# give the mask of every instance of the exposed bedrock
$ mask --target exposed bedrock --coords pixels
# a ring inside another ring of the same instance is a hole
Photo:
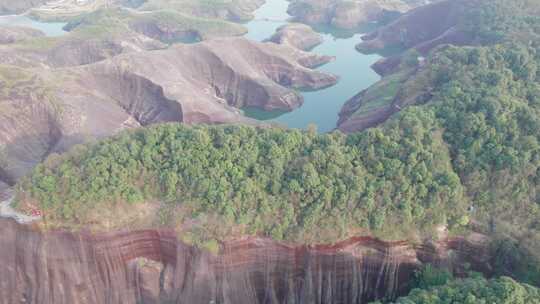
[[[458,26],[466,12],[478,5],[480,1],[452,0],[443,0],[426,5],[412,10],[403,15],[393,22],[376,30],[368,35],[361,37],[364,41],[357,45],[357,49],[362,52],[375,52],[390,48],[399,48],[408,49],[413,48],[425,55],[431,50],[436,47],[443,44],[465,45],[473,43],[475,38]],[[399,56],[384,59],[375,64],[374,68],[379,74],[384,75],[391,73],[396,69],[400,62]]]
[[[400,14],[408,10],[412,7],[404,1],[398,0],[383,1],[379,0],[353,1],[333,0],[294,0],[289,7],[288,13],[294,17],[296,21],[309,24],[326,25],[344,29],[354,29],[368,22],[386,19],[390,15]]]
[[[128,127],[135,127],[140,125],[129,113],[113,100],[106,100],[99,95],[92,95],[94,88],[74,85],[70,76],[59,71],[45,70],[25,70],[12,67],[0,66],[0,85],[3,86],[0,92],[0,165],[4,173],[10,180],[15,181],[25,174],[52,152],[61,152],[75,144],[84,142],[90,139],[108,136]]]
[[[0,45],[0,64],[4,64],[13,65],[21,67],[40,67],[47,66],[53,68],[83,65],[99,62],[113,57],[122,53],[137,52],[160,49],[165,48],[164,44],[140,34],[131,32],[122,37],[84,38],[74,36],[68,36],[56,39],[47,38],[42,40],[20,45]]]
[[[1,102],[3,108],[10,107],[7,112],[0,113],[0,180],[7,184],[13,184],[36,164],[51,152],[62,136],[60,127],[53,111],[43,104],[33,101],[14,100],[12,105],[6,105]]]
[[[362,37],[364,41],[357,47],[364,50],[380,50],[387,47],[402,46],[406,48],[417,47],[441,36],[451,34],[460,19],[466,11],[475,5],[476,1],[454,0],[446,0],[432,3],[428,5],[417,8],[405,14],[393,22],[381,28],[366,36]]]
[[[99,94],[106,96],[112,100],[121,107],[142,126],[158,122],[179,122],[183,121],[182,107],[179,103],[164,96],[163,88],[147,79],[132,73],[118,69],[109,69],[105,68],[101,71],[99,66],[88,78],[85,77],[84,81],[88,86],[99,88]]]
[[[164,96],[181,104],[183,115],[182,121],[188,123],[213,123],[232,122],[243,120],[237,108],[248,106],[260,107],[269,110],[276,109],[291,110],[301,105],[303,101],[301,96],[292,89],[297,88],[319,89],[336,83],[337,77],[316,71],[306,67],[319,64],[327,58],[296,50],[288,46],[282,46],[271,43],[256,43],[243,38],[234,38],[230,39],[217,39],[195,44],[174,46],[166,50],[119,56],[111,60],[80,69],[83,79],[88,73],[102,75],[129,73],[143,77],[162,88]]]
[[[394,55],[396,56],[392,56],[380,59],[371,66],[372,69],[378,74],[383,77],[391,74],[398,71],[401,63],[401,56],[399,55]]]
[[[367,237],[358,237],[332,245],[300,246],[279,243],[268,239],[250,238],[223,243],[217,256],[180,242],[172,230],[150,230],[93,234],[86,233],[46,232],[18,224],[11,220],[0,219],[2,230],[0,237],[1,280],[0,297],[8,303],[111,303],[176,303],[229,303],[233,304],[284,303],[365,303],[369,300],[386,296],[392,297],[404,293],[415,269],[426,262],[447,266],[459,272],[463,263],[470,263],[472,269],[490,274],[486,242],[477,238],[457,238],[415,245],[405,242],[385,242]]]
[[[280,27],[273,36],[267,40],[279,44],[286,44],[294,47],[301,50],[308,51],[312,49],[322,43],[323,39],[321,35],[313,30],[310,26],[302,24],[296,24],[293,23]]]
[[[127,35],[123,38],[87,39],[82,39],[76,38],[63,41],[47,52],[46,64],[55,67],[63,67],[83,65],[99,62],[113,57],[122,53],[135,52],[164,48],[164,45],[140,35]]]
[[[23,69],[12,67],[0,66],[0,84],[5,86],[0,92],[0,147],[5,147],[1,152],[6,161],[0,163],[0,168],[6,171],[12,180],[17,180],[52,152],[62,152],[76,144],[113,135],[121,130],[160,122],[213,123],[256,122],[243,116],[239,108],[249,106],[271,109],[291,110],[303,104],[302,96],[293,89],[299,88],[318,89],[334,84],[338,78],[306,67],[324,62],[327,58],[272,43],[256,43],[243,38],[228,39],[219,39],[195,44],[174,46],[166,50],[126,53],[93,64],[59,69]]]
[[[346,133],[358,132],[382,123],[399,110],[392,102],[386,106],[382,106],[369,112],[369,115],[356,115],[357,111],[363,106],[365,102],[364,98],[367,91],[364,90],[347,101],[342,108],[339,114],[338,129]]]

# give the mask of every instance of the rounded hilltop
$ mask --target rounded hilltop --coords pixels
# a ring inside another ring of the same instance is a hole
[[[340,133],[320,134],[316,132],[242,126],[186,126],[178,124],[166,124],[123,133],[92,145],[78,146],[62,156],[52,155],[19,184],[16,204],[20,210],[37,205],[44,211],[44,225],[104,229],[164,225],[178,228],[185,235],[218,239],[243,235],[266,235],[274,238],[308,242],[336,241],[362,231],[385,233],[400,225],[397,235],[440,224],[455,226],[466,224],[462,188],[457,177],[450,168],[450,157],[440,137],[433,137],[433,118],[418,112],[395,120],[384,127],[349,136]]]

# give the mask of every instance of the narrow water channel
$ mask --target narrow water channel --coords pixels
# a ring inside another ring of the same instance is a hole
[[[335,86],[312,92],[302,92],[304,103],[301,107],[291,112],[269,112],[251,108],[244,109],[245,115],[262,120],[271,120],[285,125],[292,128],[305,128],[311,124],[315,124],[320,132],[328,132],[336,128],[339,112],[344,103],[354,95],[378,81],[380,77],[369,67],[382,57],[378,55],[365,55],[355,51],[355,45],[361,41],[361,36],[365,33],[346,34],[323,29],[316,29],[324,37],[324,42],[311,51],[317,54],[335,56],[336,60],[319,68],[320,71],[331,73],[339,76],[340,80]],[[290,16],[286,13],[289,2],[285,0],[268,0],[265,4],[255,12],[255,19],[245,25],[249,31],[246,37],[253,40],[262,41],[268,38],[281,26],[289,22]]]

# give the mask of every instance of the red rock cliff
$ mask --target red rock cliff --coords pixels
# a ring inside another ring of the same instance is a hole
[[[175,303],[229,303],[233,304],[274,303],[365,303],[371,299],[404,293],[413,272],[422,262],[461,264],[468,261],[476,270],[489,271],[486,255],[481,243],[459,238],[441,242],[413,246],[407,242],[385,242],[369,237],[353,238],[333,245],[307,246],[292,246],[266,239],[252,238],[223,243],[219,255],[214,255],[179,242],[172,230],[147,230],[101,234],[56,232],[45,233],[9,220],[0,219],[0,303],[70,303]]]

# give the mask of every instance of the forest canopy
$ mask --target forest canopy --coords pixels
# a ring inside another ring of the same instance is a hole
[[[408,296],[402,297],[393,302],[395,304],[494,304],[536,304],[540,303],[540,289],[531,285],[519,283],[508,277],[504,277],[488,280],[480,276],[476,276],[471,278],[450,280],[446,284],[425,289],[413,289]]]
[[[92,208],[106,208],[107,204],[121,201],[136,204],[151,198],[157,198],[173,206],[179,206],[188,211],[185,218],[195,218],[201,214],[216,214],[226,222],[245,227],[243,233],[262,234],[281,239],[320,240],[326,236],[336,239],[350,235],[356,229],[382,231],[385,225],[401,224],[405,227],[430,227],[437,224],[464,225],[468,220],[458,176],[453,172],[448,152],[433,114],[411,109],[407,113],[383,127],[348,136],[339,133],[325,134],[273,128],[259,128],[244,126],[185,126],[178,124],[166,124],[128,132],[94,145],[81,146],[58,159],[52,159],[38,166],[30,176],[20,184],[19,201],[38,201],[48,221],[67,223],[84,222],[85,213]]]
[[[534,286],[518,282],[511,278],[504,276],[488,279],[484,278],[482,274],[474,272],[470,272],[463,277],[455,278],[446,268],[438,268],[430,264],[426,264],[416,271],[416,272],[411,284],[412,289],[408,295],[397,298],[399,299],[372,302],[371,304],[380,304],[384,303],[393,304],[536,304],[540,303],[540,289]]]

